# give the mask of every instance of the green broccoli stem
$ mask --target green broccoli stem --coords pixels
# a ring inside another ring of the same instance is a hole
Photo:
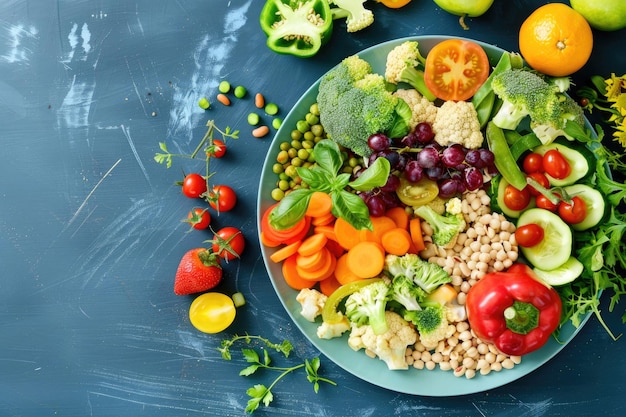
[[[373,332],[378,335],[385,333],[388,329],[388,325],[386,319],[385,313],[386,303],[378,301],[368,307],[369,324]]]
[[[404,82],[410,85],[414,88],[423,96],[432,102],[437,98],[428,88],[425,83],[424,78],[424,72],[413,67],[407,66],[400,75],[400,81]]]

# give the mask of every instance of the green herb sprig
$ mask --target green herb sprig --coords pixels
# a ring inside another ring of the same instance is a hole
[[[250,365],[240,371],[239,375],[244,376],[249,376],[261,369],[276,371],[280,373],[272,382],[269,386],[262,384],[256,384],[247,389],[246,393],[250,398],[245,409],[246,413],[252,413],[259,407],[261,403],[267,407],[273,401],[274,397],[272,390],[280,380],[289,374],[298,370],[304,368],[306,375],[308,381],[313,384],[314,393],[318,393],[319,389],[319,383],[324,382],[332,385],[336,385],[335,381],[319,376],[319,370],[321,363],[319,357],[304,360],[304,362],[290,367],[279,367],[273,365],[267,349],[262,349],[262,354],[251,348],[243,348],[242,353],[244,358]],[[283,354],[287,359],[293,349],[293,345],[288,340],[284,340],[280,343],[274,343],[267,339],[260,336],[253,336],[247,335],[234,335],[231,339],[223,340],[219,349],[224,360],[232,360],[231,347],[237,342],[241,341],[249,345],[253,341],[259,342],[268,348]]]

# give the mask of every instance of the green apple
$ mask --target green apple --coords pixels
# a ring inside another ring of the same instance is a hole
[[[570,0],[571,7],[585,17],[585,18],[593,28],[605,31],[612,31],[621,29],[626,27],[626,0]]]
[[[432,0],[441,8],[449,13],[461,16],[475,17],[480,16],[486,12],[491,6],[494,0]]]

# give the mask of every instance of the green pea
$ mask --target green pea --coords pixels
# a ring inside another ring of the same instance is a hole
[[[294,140],[291,142],[291,146],[296,149],[301,149],[302,147],[302,142],[299,140]]]
[[[292,158],[291,163],[293,166],[297,167],[301,167],[303,163],[303,160],[296,156],[297,157]]]
[[[250,112],[247,117],[247,121],[250,125],[255,126],[259,124],[260,120],[260,119],[259,115],[253,112]]]
[[[234,93],[235,97],[239,98],[243,98],[246,95],[247,91],[245,87],[241,86],[237,86],[234,91]]]
[[[289,181],[284,180],[280,180],[278,184],[278,188],[284,191],[288,190],[290,188]]]
[[[316,136],[324,136],[324,129],[322,125],[318,123],[311,126],[311,132]]]
[[[279,179],[280,180],[288,180],[291,178],[284,172],[278,175]]]
[[[282,150],[288,150],[291,146],[290,142],[287,142],[285,141],[280,143],[279,148]]]
[[[305,149],[312,149],[314,146],[315,145],[312,139],[305,139],[302,143],[302,147]]]
[[[297,156],[297,149],[293,148],[291,148],[286,152],[288,152],[289,158],[293,158]]]
[[[205,110],[209,108],[210,107],[210,103],[207,98],[203,97],[199,99],[198,103],[199,107],[200,107]]]
[[[315,103],[310,106],[309,111],[312,114],[319,116],[319,108],[317,103]]]
[[[273,163],[272,169],[273,173],[278,174],[284,172],[284,168],[282,164],[280,163],[275,163],[274,165]]]
[[[228,81],[224,80],[222,81],[221,81],[218,87],[218,89],[220,92],[225,94],[229,92],[231,88],[231,84]]]
[[[272,190],[271,195],[272,199],[276,200],[274,201],[279,201],[283,199],[285,195],[284,191],[278,188],[276,188]]]
[[[312,131],[308,131],[304,133],[304,139],[310,141],[314,139],[315,136]]]
[[[279,129],[282,124],[282,119],[278,118],[274,118],[272,121],[272,127],[276,129]]]
[[[270,115],[276,115],[278,112],[278,106],[274,103],[267,103],[264,109],[267,114]]]
[[[297,154],[299,159],[303,160],[307,160],[309,156],[309,151],[308,151],[305,149],[299,149]]]
[[[315,115],[311,113],[308,113],[305,117],[305,119],[310,126],[315,125],[319,123],[319,116]]]
[[[285,168],[285,173],[288,177],[293,178],[297,176],[297,171],[295,166],[291,165],[289,165],[289,166]]]
[[[299,131],[299,130],[294,129],[291,133],[291,138],[295,140],[298,140],[302,138],[302,132]]]
[[[281,150],[277,156],[277,162],[283,164],[288,161],[291,157],[289,154],[289,151],[285,150],[282,151]]]
[[[306,120],[299,120],[296,124],[296,128],[299,132],[304,133],[310,130],[310,127]]]

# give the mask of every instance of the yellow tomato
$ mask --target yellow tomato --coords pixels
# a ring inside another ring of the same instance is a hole
[[[399,198],[406,205],[415,207],[424,205],[435,199],[439,193],[437,182],[424,178],[417,182],[411,182],[405,179],[404,176],[400,176],[400,185],[396,191]]]
[[[235,318],[236,314],[236,308],[231,297],[220,293],[210,292],[198,296],[192,303],[189,310],[189,317],[192,325],[200,331],[207,333],[217,333],[222,331],[231,325]]]

